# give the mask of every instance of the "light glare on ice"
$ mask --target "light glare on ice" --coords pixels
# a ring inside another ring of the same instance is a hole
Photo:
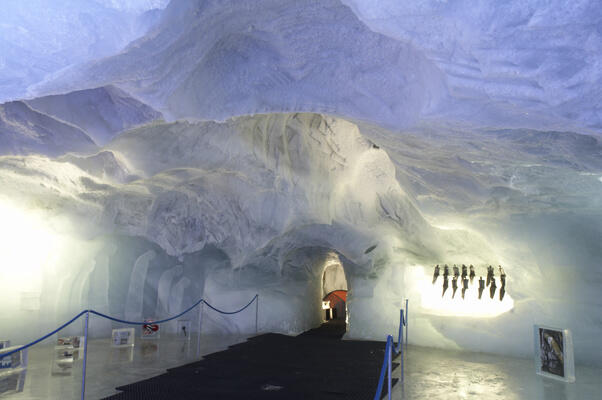
[[[455,316],[489,318],[498,316],[511,310],[514,306],[514,301],[507,291],[501,302],[499,299],[499,289],[501,285],[499,277],[495,277],[497,288],[493,297],[490,299],[489,286],[484,289],[481,299],[478,298],[478,273],[473,282],[469,286],[465,293],[465,299],[461,296],[462,286],[460,283],[453,299],[452,296],[451,278],[449,287],[442,297],[442,285],[443,279],[440,275],[434,285],[432,282],[432,275],[424,272],[430,269],[423,267],[414,267],[411,272],[412,280],[416,283],[418,291],[421,297],[420,303],[424,313],[429,314],[443,316]],[[481,267],[476,270],[480,271],[486,267]]]

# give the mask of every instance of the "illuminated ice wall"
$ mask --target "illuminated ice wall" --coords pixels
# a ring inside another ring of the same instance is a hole
[[[44,38],[56,46],[76,46],[75,57],[57,60],[57,52],[27,54],[20,36],[1,38],[0,45],[18,49],[1,59],[0,80],[10,86],[0,107],[0,320],[1,334],[13,340],[36,338],[86,306],[124,318],[156,318],[171,314],[204,297],[226,309],[237,308],[259,292],[259,329],[297,334],[320,323],[325,267],[341,263],[348,287],[348,337],[382,339],[397,328],[399,308],[409,297],[412,344],[529,355],[534,322],[573,329],[577,362],[600,363],[602,355],[594,352],[602,326],[599,296],[602,283],[602,150],[600,141],[601,13],[593,2],[436,2],[292,1],[258,0],[248,2],[183,0],[170,2],[78,2],[78,7],[111,10],[94,14],[126,27],[148,17],[145,27],[122,36],[125,43],[104,39],[102,23],[86,25],[86,32],[96,33],[101,51],[77,42],[67,42],[60,26],[42,25]],[[452,280],[442,299],[442,275],[432,284],[436,265],[475,265],[476,276],[462,297],[462,279],[452,300]],[[254,315],[231,319],[208,316],[205,330],[223,332],[254,331]],[[13,9],[0,25],[24,27],[47,16],[33,12],[25,17]],[[487,288],[478,300],[478,281],[490,264],[495,267],[496,293]],[[58,67],[43,74],[18,67],[39,59]],[[500,302],[498,264],[506,271],[506,294]],[[66,3],[56,3],[51,13],[72,19]],[[35,36],[26,36],[42,48],[51,48]],[[110,326],[93,326],[97,335],[105,334]]]

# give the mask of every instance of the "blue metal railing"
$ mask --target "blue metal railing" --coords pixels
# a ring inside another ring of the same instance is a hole
[[[407,314],[408,300],[406,298],[406,314],[404,317],[404,310],[400,309],[400,319],[397,345],[394,344],[392,335],[387,335],[385,351],[385,357],[383,361],[376,393],[373,400],[380,400],[384,383],[385,373],[388,372],[387,389],[388,387],[388,399],[391,400],[392,384],[392,365],[393,353],[396,355],[401,354],[400,366],[401,370],[401,380],[403,383],[404,377],[403,332],[403,326],[406,326],[406,349],[407,347]]]
[[[145,325],[150,323],[147,321],[130,321],[112,317],[94,310],[84,310],[68,321],[49,333],[27,344],[5,353],[0,354],[0,359],[7,357],[27,349],[47,339],[68,326],[85,314],[84,335],[84,348],[82,374],[82,388],[81,399],[84,400],[86,379],[87,350],[89,317],[91,313],[93,314],[115,322],[131,325]],[[171,317],[157,321],[152,321],[153,324],[160,324],[168,322],[177,318],[185,314],[200,305],[205,304],[210,308],[218,313],[230,315],[240,313],[250,306],[254,302],[256,302],[255,325],[257,334],[258,328],[258,293],[245,306],[235,311],[224,311],[215,307],[203,299],[201,299],[185,310]],[[200,339],[200,330],[199,332],[199,341]]]

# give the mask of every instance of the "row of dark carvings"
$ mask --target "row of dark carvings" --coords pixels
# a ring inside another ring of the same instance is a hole
[[[476,276],[474,267],[473,265],[467,266],[462,264],[461,269],[454,264],[451,270],[452,274],[451,284],[452,288],[452,298],[454,298],[458,287],[458,280],[460,280],[462,286],[461,295],[464,300],[465,293],[469,286],[469,283],[472,284]],[[481,299],[484,289],[489,286],[490,299],[494,298],[497,289],[494,268],[489,264],[485,281],[481,275],[478,281],[478,298]],[[498,266],[500,277],[501,286],[499,292],[499,300],[502,301],[505,295],[506,287],[506,274],[501,265]],[[442,298],[449,287],[450,268],[446,263],[443,267],[443,273]],[[436,265],[434,270],[432,284],[436,283],[441,272],[440,266]]]

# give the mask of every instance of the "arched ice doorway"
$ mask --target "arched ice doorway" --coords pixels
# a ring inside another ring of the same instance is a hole
[[[331,320],[346,321],[347,309],[347,296],[348,286],[343,267],[338,257],[329,259],[324,269],[322,280],[322,307],[324,311],[323,320]]]

